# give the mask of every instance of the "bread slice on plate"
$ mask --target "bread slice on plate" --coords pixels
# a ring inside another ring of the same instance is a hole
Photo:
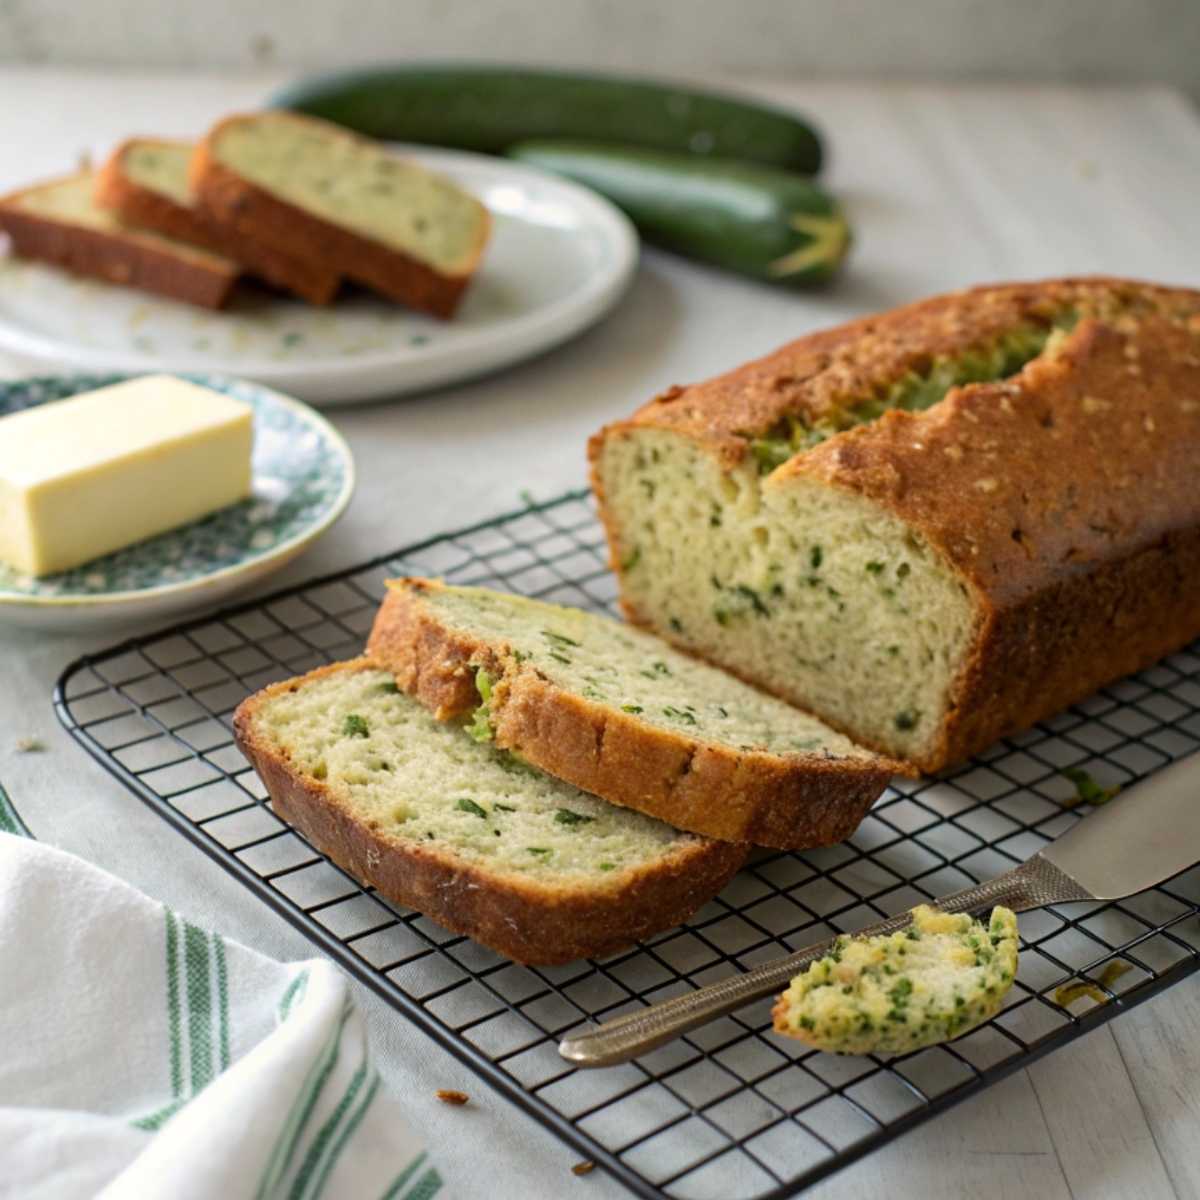
[[[97,204],[112,211],[129,224],[145,228],[210,249],[238,261],[250,272],[319,306],[330,302],[339,290],[340,276],[336,271],[241,234],[233,227],[219,228],[195,208],[187,178],[194,147],[190,142],[133,137],[117,147],[97,175],[95,196]]]
[[[546,771],[607,799],[705,836],[782,848],[801,848],[834,843],[849,837],[898,767],[861,748],[811,716],[673,648],[652,635],[597,614],[479,588],[450,587],[430,580],[393,580],[370,637],[369,654],[394,672],[398,684],[445,720],[474,712],[474,731]]]
[[[274,685],[244,701],[233,716],[237,742],[264,781],[276,812],[343,868],[384,895],[519,962],[550,964],[604,955],[681,922],[723,888],[744,860],[747,847],[702,839],[598,799],[528,766],[491,744],[478,742],[454,724],[440,722],[397,688],[391,673],[361,658]]]
[[[481,259],[491,226],[488,211],[480,202],[447,179],[386,150],[382,145],[323,121],[284,111],[232,116],[218,123],[201,142],[191,165],[190,181],[201,211],[222,227],[335,270],[394,300],[444,319],[452,315]]]
[[[228,300],[241,269],[233,260],[184,241],[133,227],[94,203],[94,175],[89,170],[13,192],[0,198],[0,228],[9,235],[16,256],[47,262],[78,273],[209,308],[221,308]]]

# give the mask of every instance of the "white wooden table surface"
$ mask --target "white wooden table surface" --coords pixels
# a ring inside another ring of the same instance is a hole
[[[270,585],[320,573],[513,506],[522,488],[543,499],[582,482],[585,436],[669,383],[704,377],[817,326],[956,286],[989,280],[1100,271],[1195,284],[1200,256],[1195,194],[1200,175],[1200,121],[1184,99],[1165,89],[978,88],[778,83],[757,90],[817,116],[834,149],[828,181],[845,199],[858,234],[853,262],[842,284],[821,296],[784,295],[649,252],[631,293],[611,319],[568,346],[500,376],[426,397],[335,413],[359,460],[360,492],[336,533]],[[1194,1198],[1200,1194],[1200,988],[1194,978],[917,1130],[814,1190],[823,1200],[871,1198]],[[39,837],[82,855],[201,921],[281,959],[309,956],[306,941],[128,795],[58,729],[49,706],[50,686],[65,663],[106,639],[38,636],[0,628],[0,776]],[[389,1084],[410,1098],[411,1121],[432,1146],[454,1196],[502,1200],[558,1194],[617,1198],[624,1190],[598,1172],[578,1180],[567,1169],[577,1157],[361,988],[356,988]],[[192,134],[222,113],[257,104],[278,78],[125,74],[0,66],[0,189],[72,167],[82,150],[101,150],[127,133]],[[431,1097],[444,1086],[462,1088],[475,1100],[467,1109],[446,1109]],[[12,745],[20,735],[40,735],[49,752],[18,756]]]

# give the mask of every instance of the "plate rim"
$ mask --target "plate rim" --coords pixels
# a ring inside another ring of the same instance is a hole
[[[345,512],[356,488],[357,470],[352,452],[346,440],[330,421],[310,405],[258,382],[217,372],[158,371],[195,381],[252,388],[273,402],[291,409],[314,426],[333,447],[343,464],[343,484],[328,512],[316,523],[249,560],[226,566],[196,578],[147,588],[110,593],[36,596],[0,589],[0,609],[42,610],[47,609],[115,608],[176,597],[190,590],[199,590],[228,580],[237,574],[267,567],[282,558],[281,566],[301,549],[327,532]],[[19,386],[87,379],[92,382],[95,374],[123,374],[137,378],[143,372],[73,372],[22,376],[0,380],[0,393]]]
[[[526,337],[541,324],[552,326],[554,332],[518,357],[551,348],[573,332],[581,332],[599,319],[627,288],[639,262],[640,240],[631,220],[609,200],[586,186],[533,166],[501,157],[439,147],[390,142],[389,146],[433,169],[454,167],[531,179],[560,192],[602,229],[616,252],[610,263],[603,263],[578,288],[547,305],[515,314],[503,321],[462,335],[459,340],[427,347],[404,346],[347,358],[226,360],[234,373],[212,369],[212,359],[152,355],[103,347],[90,348],[77,341],[28,330],[0,316],[0,350],[41,360],[66,362],[79,373],[90,371],[135,374],[157,370],[180,374],[192,372],[265,382],[261,386],[285,386],[322,376],[346,379],[390,369],[429,368],[459,357],[484,351],[493,340],[498,365],[512,363],[500,351],[513,341]],[[480,373],[480,369],[419,386],[433,388]],[[145,293],[147,304],[170,303],[169,299]],[[54,270],[50,264],[31,263]]]

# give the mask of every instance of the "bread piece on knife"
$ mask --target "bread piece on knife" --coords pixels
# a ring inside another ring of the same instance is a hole
[[[227,302],[241,269],[235,261],[184,241],[128,225],[93,201],[94,175],[86,171],[26,188],[0,198],[0,228],[10,237],[14,253],[19,257],[47,262],[74,272],[209,308],[220,308]]]
[[[445,318],[452,315],[481,258],[491,225],[487,208],[449,180],[385,149],[379,144],[318,119],[278,111],[227,117],[201,140],[191,166],[190,183],[203,214],[223,227],[332,269],[400,303]]]
[[[699,838],[596,798],[525,765],[492,745],[475,741],[458,726],[437,721],[411,698],[398,691],[390,673],[364,659],[333,665],[272,686],[244,701],[233,717],[238,744],[258,771],[279,814],[346,870],[384,895],[523,963],[551,964],[606,954],[681,922],[719,891],[742,863],[747,848]]]
[[[187,142],[133,137],[118,146],[101,169],[96,180],[96,202],[131,224],[195,244],[234,259],[251,273],[314,304],[323,305],[333,300],[339,288],[339,272],[239,233],[233,226],[219,227],[195,208],[188,183],[188,168],[195,146]]]
[[[395,673],[398,684],[446,719],[475,711],[476,732],[537,766],[595,794],[705,836],[785,848],[801,848],[840,842],[853,832],[896,769],[894,764],[861,748],[812,717],[674,649],[656,637],[605,616],[479,588],[451,587],[427,580],[393,580],[371,634],[368,653]]]
[[[968,914],[949,914],[923,904],[913,909],[911,926],[892,934],[868,938],[838,937],[829,953],[796,977],[771,1010],[775,1030],[825,1052],[844,1054],[903,1054],[958,1037],[998,1013],[1017,973],[1019,940],[1016,917],[1009,908],[995,907],[986,926]]]

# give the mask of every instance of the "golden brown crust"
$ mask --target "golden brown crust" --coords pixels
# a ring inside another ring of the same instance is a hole
[[[272,696],[328,674],[355,668],[377,669],[374,663],[364,659],[321,668],[300,678],[277,683],[242,702],[233,716],[236,741],[264,782],[276,812],[341,867],[397,904],[414,908],[443,925],[522,963],[548,965],[606,955],[682,922],[717,893],[743,863],[747,847],[699,839],[664,861],[615,873],[601,885],[553,886],[518,876],[492,873],[445,850],[384,834],[354,817],[328,785],[300,773],[255,727],[256,711]]]
[[[663,729],[615,708],[569,693],[514,656],[506,644],[493,645],[444,626],[422,598],[441,584],[426,580],[394,581],[374,623],[367,653],[394,673],[400,686],[444,719],[464,714],[480,702],[473,680],[476,667],[483,666],[494,680],[491,710],[496,745],[515,751],[535,766],[598,796],[707,837],[788,849],[832,844],[850,837],[897,768],[884,758],[826,759],[816,755],[782,756],[763,751],[740,751]]]
[[[190,179],[199,209],[219,227],[332,269],[400,303],[445,319],[452,317],[483,254],[491,221],[486,209],[479,242],[465,272],[448,275],[401,252],[315,216],[246,181],[218,161],[214,149],[224,130],[232,124],[249,118],[237,114],[218,123],[198,145],[191,164]],[[347,137],[355,136],[339,129]]]
[[[1021,325],[1047,325],[1065,309],[1103,313],[1122,307],[1132,311],[1195,312],[1200,293],[1108,277],[1084,277],[1013,284],[987,285],[935,297],[801,337],[766,356],[702,383],[668,388],[626,420],[614,423],[593,437],[590,450],[593,463],[605,438],[614,432],[645,427],[669,429],[696,439],[730,465],[746,456],[751,439],[765,435],[786,417],[799,417],[812,423],[878,391],[911,371],[924,371],[937,356],[953,356],[987,344]]]
[[[179,204],[162,193],[135,183],[125,172],[123,158],[134,146],[145,143],[148,139],[132,138],[119,145],[100,170],[96,183],[96,203],[113,210],[124,220],[230,257],[263,280],[294,293],[312,304],[325,305],[334,300],[340,285],[340,277],[337,272],[264,244],[260,240],[247,237],[230,228],[221,228],[195,209]]]
[[[134,235],[126,236],[54,220],[19,208],[19,198],[45,184],[0,197],[0,228],[10,237],[15,255],[52,264],[76,273],[213,309],[222,308],[228,300],[238,277],[238,266],[174,253],[169,247],[150,244]]]
[[[1083,319],[1056,352],[1035,360],[1009,381],[960,387],[924,413],[892,412],[797,454],[774,473],[768,487],[810,477],[857,494],[906,521],[940,552],[968,589],[977,609],[976,641],[952,694],[952,709],[936,745],[914,761],[925,772],[940,769],[1085,697],[1096,689],[1179,648],[1200,633],[1200,497],[1195,464],[1200,448],[1200,292],[1097,277],[991,287],[939,297],[798,341],[765,359],[651,405],[591,439],[592,477],[611,548],[619,544],[599,478],[598,461],[605,437],[629,435],[642,427],[670,427],[701,442],[727,466],[741,460],[750,434],[761,433],[787,412],[814,413],[831,398],[894,378],[909,366],[967,348],[1069,304],[1103,316]],[[795,379],[771,398],[770,380],[794,368]]]

